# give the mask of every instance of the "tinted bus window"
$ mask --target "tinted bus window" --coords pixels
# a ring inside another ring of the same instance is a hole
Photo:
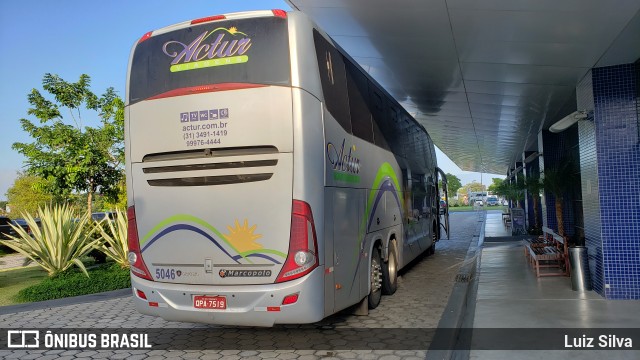
[[[137,45],[132,59],[130,81],[129,102],[134,103],[175,89],[222,83],[246,83],[276,85],[290,85],[290,68],[287,20],[277,17],[267,17],[239,20],[219,21],[197,25],[153,36]]]
[[[369,142],[374,143],[373,131],[370,111],[367,104],[368,92],[368,86],[366,77],[360,71],[360,70],[348,61],[345,61],[347,72],[347,84],[349,99],[349,106],[351,118],[352,131],[354,136]]]
[[[325,101],[325,105],[327,109],[346,131],[350,133],[352,129],[349,117],[349,112],[348,97],[346,81],[345,66],[340,53],[318,32],[314,28],[314,40],[323,93]]]
[[[378,90],[374,88],[376,87],[368,80],[369,94],[369,108],[372,114],[374,137],[375,144],[387,150],[393,151],[388,143],[387,138],[393,137],[394,128],[389,118],[385,116],[385,106],[384,95]]]

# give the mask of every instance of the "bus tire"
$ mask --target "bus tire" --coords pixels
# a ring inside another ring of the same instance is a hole
[[[395,241],[391,241],[389,245],[389,252],[387,264],[382,266],[382,274],[383,278],[382,287],[382,293],[386,295],[391,295],[395,293],[397,289],[398,283],[397,277],[398,273],[398,264],[397,255],[395,247]]]
[[[370,292],[368,296],[368,305],[369,309],[374,309],[380,304],[382,293],[382,262],[379,248],[375,246],[371,254],[370,269]]]
[[[440,237],[440,229],[434,221],[432,235],[432,244],[427,250],[427,255],[431,255],[435,254],[435,250],[436,244]]]
[[[434,242],[427,250],[428,255],[434,255],[435,253],[435,249],[436,245]]]

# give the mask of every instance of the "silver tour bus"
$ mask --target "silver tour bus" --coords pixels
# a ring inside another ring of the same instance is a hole
[[[353,305],[361,312],[379,305],[382,295],[396,292],[398,270],[424,252],[433,253],[440,231],[438,171],[433,143],[425,130],[387,93],[303,13],[275,10],[226,14],[184,22],[145,34],[131,50],[127,79],[125,121],[129,257],[134,300],[137,311],[169,320],[234,325],[271,326],[275,324],[315,322]]]

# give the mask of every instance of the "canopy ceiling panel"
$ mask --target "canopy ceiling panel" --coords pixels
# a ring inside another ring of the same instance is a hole
[[[503,173],[517,161],[521,161],[522,152],[537,149],[537,134],[576,109],[575,86],[592,68],[634,62],[640,57],[640,0],[328,0],[287,0],[292,7],[306,13],[342,47],[418,120],[429,132],[436,145],[464,170]]]

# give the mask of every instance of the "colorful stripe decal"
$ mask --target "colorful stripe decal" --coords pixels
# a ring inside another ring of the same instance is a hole
[[[168,227],[161,231],[148,242],[141,250],[143,252],[147,249],[157,240],[169,233],[180,230],[186,230],[195,232],[203,236],[212,242],[221,250],[228,256],[236,261],[236,263],[240,263],[228,252],[212,237],[201,229],[192,225],[184,224],[177,224]]]
[[[371,213],[370,213],[368,221],[367,231],[369,231],[373,223],[373,218],[375,213],[377,209],[378,204],[385,192],[390,192],[393,194],[397,204],[399,208],[402,208],[400,203],[400,199],[396,190],[392,184],[390,180],[385,180],[382,184],[375,198]]]
[[[254,263],[248,258],[259,258],[271,261],[276,264],[283,263],[275,258],[279,257],[286,260],[287,254],[277,250],[260,248],[241,252],[220,232],[214,227],[203,220],[194,216],[182,214],[178,214],[165,219],[155,226],[139,242],[143,252],[149,248],[153,243],[170,233],[181,230],[194,232],[204,237],[210,241],[226,255],[237,263],[242,259],[250,263]],[[244,227],[249,227],[246,223]],[[249,230],[253,230],[255,226]]]
[[[396,174],[390,163],[386,162],[379,167],[368,197],[365,212],[362,217],[361,223],[359,227],[358,245],[354,250],[354,254],[353,259],[358,258],[357,263],[359,267],[362,257],[358,256],[360,250],[366,234],[369,230],[372,223],[375,212],[382,196],[384,192],[389,191],[393,193],[400,210],[402,217],[404,206],[403,196],[399,196],[401,188]]]
[[[398,202],[401,213],[402,214],[404,207],[404,202],[402,196],[397,196],[401,189],[397,176],[392,166],[388,162],[384,162],[379,168],[368,196],[366,210],[361,222],[358,248],[359,249],[364,238],[365,233],[365,229],[369,229],[373,214],[374,214],[380,199],[384,191],[383,190],[384,183],[390,181],[389,185],[393,185],[393,189],[394,196]],[[388,186],[389,192],[392,188]]]

